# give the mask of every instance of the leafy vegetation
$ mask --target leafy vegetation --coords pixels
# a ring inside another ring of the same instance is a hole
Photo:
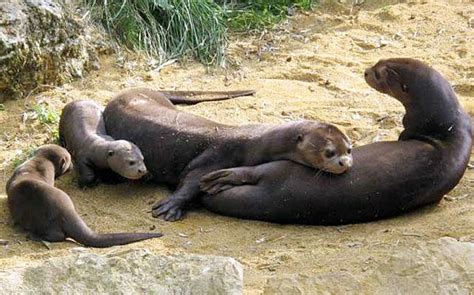
[[[226,28],[223,11],[213,0],[124,0],[118,1],[96,0],[84,0],[89,7],[92,18],[102,23],[109,32],[113,36],[121,43],[132,49],[142,51],[158,59],[162,63],[169,59],[189,54],[206,64],[212,64],[223,65],[227,40]]]
[[[286,18],[288,14],[291,14],[294,9],[310,10],[317,0],[242,0],[244,1],[221,0],[220,2],[225,12],[229,28],[235,31],[246,32],[259,30],[270,27]]]
[[[36,145],[31,145],[33,146],[29,146],[26,148],[17,153],[11,163],[11,164],[14,170],[29,158],[33,156],[34,151],[38,148],[37,147]]]
[[[59,143],[59,133],[58,124],[60,119],[60,115],[56,111],[49,108],[42,104],[36,104],[32,109],[33,114],[38,120],[41,124],[47,128],[51,135],[52,139],[55,143]]]
[[[130,49],[145,52],[150,56],[158,59],[158,63],[161,64],[173,58],[189,55],[206,64],[224,65],[227,42],[227,27],[236,31],[254,31],[269,27],[282,20],[294,9],[310,9],[316,0],[186,0],[122,0],[118,1],[98,0],[83,0],[88,7],[92,19],[102,24],[113,38]]]

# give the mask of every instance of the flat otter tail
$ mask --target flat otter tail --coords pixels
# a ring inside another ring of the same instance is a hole
[[[202,102],[215,101],[225,100],[238,97],[246,96],[250,96],[255,94],[255,90],[249,90],[227,91],[174,91],[160,90],[159,92],[161,93],[174,104],[186,104],[190,105],[195,104]]]
[[[86,246],[90,247],[103,248],[118,245],[123,245],[148,239],[161,237],[162,233],[122,233],[100,234],[96,233],[89,228],[75,211],[73,218],[67,218],[64,222],[63,228],[67,236],[73,239],[77,242]]]

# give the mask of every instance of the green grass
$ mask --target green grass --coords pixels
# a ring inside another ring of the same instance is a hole
[[[275,24],[280,22],[286,18],[291,10],[294,9],[310,10],[317,1],[315,0],[258,0],[254,1],[250,0],[221,0],[217,2],[222,5],[225,12],[229,28],[234,31],[243,32],[253,32],[272,27]]]
[[[40,104],[36,104],[32,109],[33,114],[34,114],[41,124],[46,125],[54,124],[58,124],[59,122],[60,117],[58,113],[54,110],[48,108],[44,105]]]
[[[113,38],[121,44],[135,51],[144,52],[161,64],[171,59],[186,56],[191,56],[208,65],[225,65],[225,59],[227,44],[227,28],[241,32],[253,32],[270,27],[286,18],[290,10],[297,9],[310,10],[317,0],[185,0],[82,0],[87,7],[93,20],[102,24]]]
[[[37,148],[37,146],[33,145],[35,146],[30,146],[24,149],[16,155],[14,159],[12,160],[11,164],[14,170],[28,159],[33,156],[34,153]]]
[[[32,111],[37,120],[44,126],[47,128],[50,133],[52,139],[54,143],[59,143],[59,131],[58,126],[60,118],[59,113],[41,104],[36,104],[38,105],[33,106]]]
[[[55,110],[51,109],[46,106],[42,104],[37,104],[30,109],[34,119],[38,120],[38,122],[48,130],[48,141],[58,144],[59,142],[59,130],[58,126],[60,118],[60,115]],[[31,144],[16,154],[11,163],[14,169],[16,168],[24,162],[29,158],[33,156],[34,151],[38,148],[38,144]]]
[[[119,0],[114,1],[98,0],[83,0],[88,6],[91,13],[92,19],[102,23],[111,35],[120,43],[131,49],[144,52],[157,59],[161,63],[173,58],[190,55],[206,64],[224,65],[227,42],[227,29],[225,23],[223,11],[214,1],[208,0]]]

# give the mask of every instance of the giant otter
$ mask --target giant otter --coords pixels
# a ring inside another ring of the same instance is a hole
[[[214,193],[203,198],[203,203],[207,209],[223,215],[282,223],[295,223],[333,225],[369,221],[401,214],[425,205],[437,202],[459,182],[467,166],[472,148],[471,120],[459,103],[449,82],[437,71],[417,60],[405,58],[395,58],[380,61],[365,72],[365,79],[370,86],[399,100],[407,110],[403,122],[404,130],[397,141],[379,142],[355,148],[353,152],[354,165],[347,173],[337,176],[325,174],[315,178],[311,169],[290,161],[275,161],[255,166],[237,167],[212,172],[202,178],[202,189]]]
[[[121,245],[162,236],[160,233],[128,233],[98,234],[92,231],[84,222],[76,211],[70,198],[65,192],[53,186],[55,179],[70,170],[72,166],[70,154],[62,147],[55,145],[44,145],[36,150],[34,156],[16,169],[6,185],[8,206],[15,223],[20,225],[25,229],[41,239],[52,242],[64,241],[68,237],[86,246],[95,247],[109,247],[115,245]]]
[[[104,120],[108,134],[117,139],[124,139],[135,143],[143,153],[146,165],[156,181],[178,186],[176,191],[169,197],[153,206],[152,216],[164,215],[165,220],[173,221],[182,218],[183,208],[200,193],[199,181],[202,176],[214,170],[241,165],[254,165],[274,160],[285,159],[291,160],[307,166],[314,167],[333,173],[344,173],[352,164],[351,145],[347,137],[338,129],[332,125],[309,121],[291,122],[279,125],[260,125],[232,126],[220,124],[179,110],[161,92],[139,87],[122,92],[109,102],[104,111]]]
[[[137,146],[130,142],[125,140],[115,140],[106,134],[102,113],[102,109],[98,104],[93,101],[83,100],[77,100],[69,103],[64,107],[60,118],[59,129],[59,134],[62,145],[70,152],[79,176],[78,182],[80,187],[91,186],[98,182],[101,170],[109,169],[123,177],[130,179],[138,179],[145,175],[147,170],[143,161],[143,155]]]

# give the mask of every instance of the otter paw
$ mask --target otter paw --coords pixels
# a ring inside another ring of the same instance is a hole
[[[92,188],[96,186],[100,183],[100,180],[96,177],[92,179],[79,179],[78,181],[78,185],[80,189],[85,190],[88,188]]]
[[[162,215],[164,216],[164,220],[169,221],[176,221],[182,218],[184,214],[181,203],[169,198],[163,200],[156,203],[152,208],[152,215],[155,219],[156,218]]]
[[[236,185],[240,185],[246,182],[240,179],[239,179],[238,175],[230,170],[225,169],[212,172],[202,177],[200,181],[200,187],[202,191],[212,195],[216,194],[231,188]]]

